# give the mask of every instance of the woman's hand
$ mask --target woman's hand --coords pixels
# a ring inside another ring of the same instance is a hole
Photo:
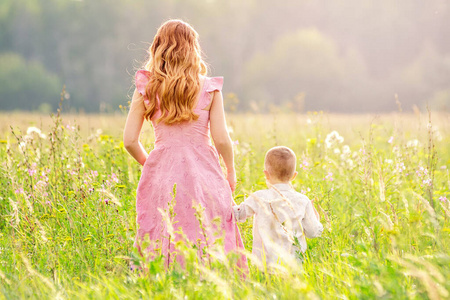
[[[236,188],[236,181],[237,183],[236,177],[235,170],[233,170],[228,172],[227,173],[227,180],[230,186],[232,192],[234,192]]]

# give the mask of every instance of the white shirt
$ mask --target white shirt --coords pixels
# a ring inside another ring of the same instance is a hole
[[[253,228],[253,248],[252,253],[264,263],[268,266],[281,262],[288,264],[296,259],[296,251],[305,252],[307,247],[305,236],[311,238],[320,236],[323,231],[323,226],[315,215],[312,203],[307,196],[297,192],[292,188],[290,184],[275,184],[271,188],[264,190],[260,190],[250,195],[244,202],[237,206],[233,206],[233,213],[237,221],[242,222],[249,217],[254,215]],[[300,249],[293,244],[296,237],[300,245]]]

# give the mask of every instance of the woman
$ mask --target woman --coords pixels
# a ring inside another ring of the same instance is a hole
[[[227,132],[221,91],[224,78],[218,77],[212,78],[206,77],[206,66],[202,59],[197,32],[188,24],[179,20],[171,20],[164,23],[158,30],[149,51],[150,57],[144,68],[136,73],[136,85],[124,131],[124,144],[127,150],[144,168],[138,185],[136,206],[138,229],[135,244],[137,248],[147,234],[151,242],[150,253],[164,255],[169,265],[172,261],[171,254],[174,250],[175,241],[183,238],[177,234],[172,237],[162,216],[173,196],[174,184],[176,188],[173,225],[176,229],[180,227],[189,241],[200,246],[199,253],[203,247],[210,247],[214,242],[216,236],[211,233],[216,230],[224,232],[224,251],[228,252],[243,247],[240,235],[232,216],[232,192],[235,188],[236,181],[231,140]],[[155,134],[155,146],[149,156],[139,141],[139,136],[145,118],[152,122]],[[204,209],[201,227],[194,207],[199,204]],[[227,171],[225,178],[219,163],[219,154],[223,158]],[[214,142],[215,148],[211,145],[209,132]],[[241,267],[245,267],[246,263],[241,257]],[[222,221],[216,226],[218,217]]]

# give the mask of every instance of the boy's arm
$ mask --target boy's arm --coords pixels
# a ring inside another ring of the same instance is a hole
[[[234,205],[232,208],[234,217],[237,222],[243,222],[249,217],[253,216],[255,213],[254,209],[252,208],[253,206],[253,202],[254,202],[251,196],[246,199],[239,205]]]
[[[302,224],[304,231],[306,237],[311,238],[317,237],[321,235],[323,231],[323,226],[320,222],[320,217],[317,211],[314,207],[312,202],[308,200],[308,202],[305,211],[305,216],[302,221]]]

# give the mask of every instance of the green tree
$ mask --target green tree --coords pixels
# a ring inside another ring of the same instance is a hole
[[[3,109],[9,110],[19,108],[25,110],[36,110],[45,103],[50,104],[54,109],[57,106],[62,85],[58,77],[50,72],[39,62],[27,62],[24,58],[17,54],[9,53],[0,55],[0,102]]]
[[[304,93],[305,109],[339,109],[340,101],[345,98],[341,91],[348,79],[348,75],[357,76],[363,74],[364,68],[356,65],[358,61],[348,59],[339,55],[337,47],[333,41],[315,29],[307,29],[284,35],[274,42],[273,46],[265,52],[257,53],[245,66],[245,84],[248,91],[245,98],[259,102],[274,103],[278,105],[293,101],[299,93]],[[351,67],[352,72],[346,72]]]

